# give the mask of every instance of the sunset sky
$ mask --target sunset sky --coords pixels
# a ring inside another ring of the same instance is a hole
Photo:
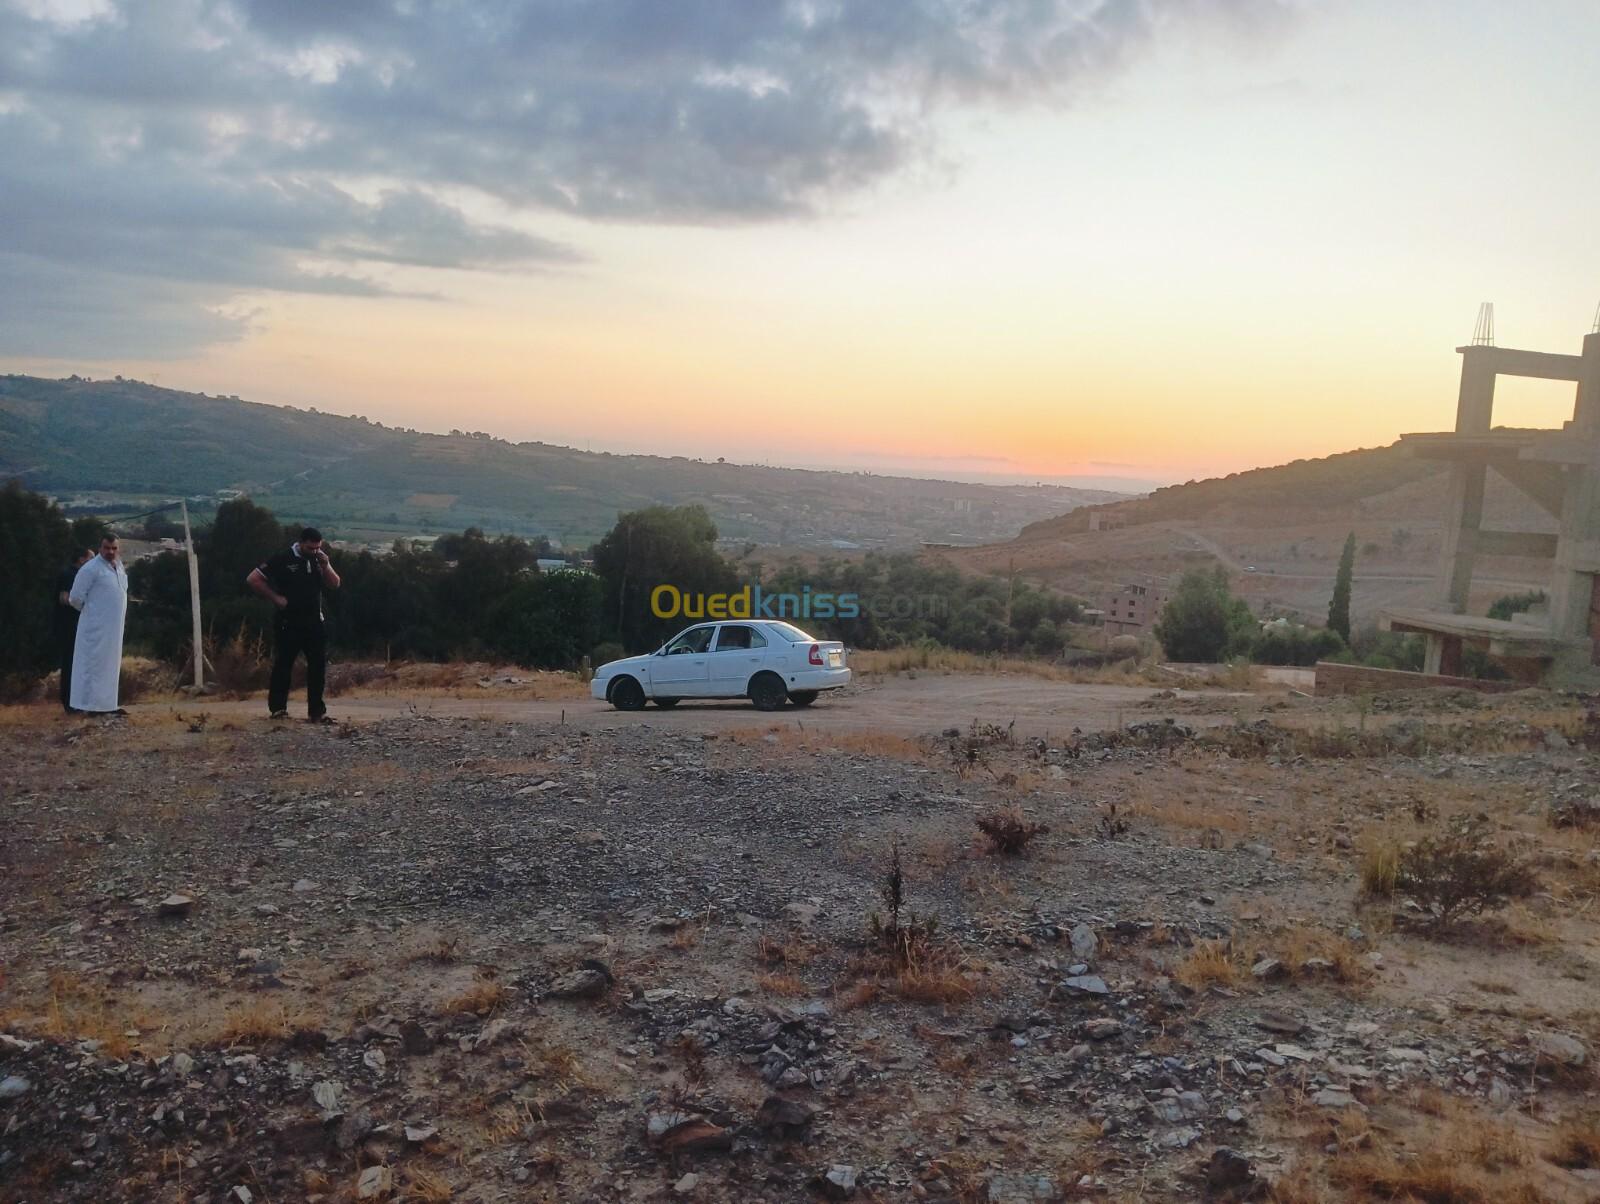
[[[1498,343],[1575,353],[1600,304],[1599,3],[1333,0],[523,0],[0,0],[0,371],[115,374],[439,431],[455,427],[585,447],[940,475],[1100,476],[1166,482],[1378,443],[1452,423],[1458,358],[1481,300],[1495,301]],[[1498,421],[1552,426],[1570,411],[1572,386],[1528,381],[1503,386]]]

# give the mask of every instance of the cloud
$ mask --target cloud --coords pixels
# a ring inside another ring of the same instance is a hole
[[[187,294],[228,297],[265,289],[386,294],[407,271],[541,271],[581,261],[581,251],[534,232],[541,217],[556,213],[599,221],[723,224],[815,215],[935,150],[940,112],[951,107],[1065,103],[1167,32],[1197,27],[1250,34],[1282,21],[1292,0],[337,0],[0,0],[0,252],[59,267],[78,298],[111,303],[127,279],[161,281],[177,315]],[[214,325],[180,321],[173,337],[207,337]]]

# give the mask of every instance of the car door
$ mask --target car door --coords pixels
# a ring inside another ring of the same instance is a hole
[[[743,697],[750,678],[762,665],[767,649],[767,639],[759,629],[747,624],[727,623],[720,626],[715,646],[710,656],[710,694],[719,697]]]
[[[709,650],[716,627],[708,624],[687,629],[668,643],[652,662],[650,672],[652,694],[657,697],[693,697],[706,695],[709,690]]]

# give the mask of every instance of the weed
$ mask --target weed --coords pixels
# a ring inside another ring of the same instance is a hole
[[[767,993],[786,997],[797,998],[811,994],[806,983],[795,975],[782,973],[761,974],[756,980],[759,988]]]
[[[446,1204],[453,1198],[453,1190],[448,1181],[434,1171],[421,1167],[407,1167],[401,1200],[409,1204]]]
[[[1028,821],[1019,808],[1013,806],[995,810],[977,817],[975,823],[977,827],[989,841],[993,852],[1009,856],[1018,856],[1024,852],[1031,841],[1049,831],[1046,825]]]
[[[1558,1165],[1571,1169],[1600,1169],[1600,1117],[1572,1118],[1561,1125],[1553,1140],[1549,1158]]]
[[[224,1016],[215,1040],[223,1045],[260,1043],[265,1041],[286,1039],[292,1031],[291,1019],[287,1010],[281,1003],[257,1000],[229,1009]]]
[[[479,978],[471,987],[446,1001],[440,1008],[440,1015],[470,1014],[487,1016],[496,1010],[508,999],[510,992],[504,984],[488,978]]]
[[[1360,888],[1363,895],[1376,899],[1387,899],[1394,895],[1399,878],[1402,850],[1398,844],[1388,840],[1373,839],[1367,842],[1363,852],[1360,867]]]
[[[1107,840],[1117,839],[1129,832],[1129,825],[1127,821],[1118,815],[1116,803],[1108,803],[1098,819],[1096,833],[1100,839]]]
[[[1175,971],[1173,977],[1182,984],[1198,991],[1214,986],[1235,987],[1246,981],[1246,972],[1241,958],[1230,942],[1213,940],[1199,942]]]
[[[1443,925],[1461,917],[1503,907],[1510,899],[1529,897],[1537,888],[1537,880],[1525,864],[1492,843],[1486,815],[1456,817],[1442,833],[1427,836],[1401,851],[1394,891],[1416,903],[1436,925]]]

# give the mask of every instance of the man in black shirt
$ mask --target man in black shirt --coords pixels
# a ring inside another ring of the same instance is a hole
[[[59,696],[61,704],[68,714],[76,713],[70,702],[71,671],[80,612],[69,603],[68,598],[79,569],[95,554],[92,549],[80,548],[72,566],[61,571],[57,578],[52,617],[52,628],[58,655],[60,670],[60,685]]]
[[[295,658],[304,653],[306,663],[308,722],[328,722],[323,696],[326,665],[325,637],[321,601],[323,589],[337,589],[341,582],[322,545],[321,533],[308,526],[288,550],[269,557],[248,575],[247,584],[256,593],[272,602],[277,609],[275,620],[275,653],[268,694],[269,713],[273,719],[286,718],[290,679]]]

